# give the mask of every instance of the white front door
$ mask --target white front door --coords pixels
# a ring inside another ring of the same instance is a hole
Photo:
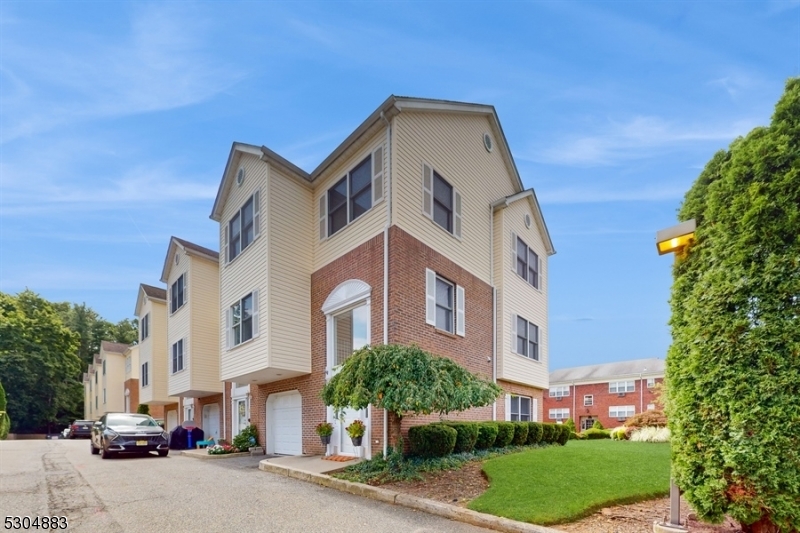
[[[204,432],[204,437],[206,441],[212,438],[216,441],[220,439],[219,408],[219,404],[203,405],[202,416],[202,428]]]
[[[232,436],[236,436],[248,426],[247,402],[245,398],[233,400],[233,411],[234,415],[232,418],[233,423],[232,432]]]
[[[340,369],[345,360],[356,350],[368,345],[370,341],[369,328],[369,321],[370,304],[368,298],[366,302],[329,317],[329,349],[328,360],[329,366],[328,377],[333,377]],[[334,432],[331,439],[332,451],[342,455],[358,456],[360,451],[357,447],[353,446],[351,439],[345,429],[354,420],[359,419],[366,425],[366,431],[362,440],[362,445],[367,457],[371,456],[370,439],[370,426],[368,418],[368,409],[355,410],[346,408],[339,419],[333,418],[333,408],[328,408],[328,421],[334,425]]]

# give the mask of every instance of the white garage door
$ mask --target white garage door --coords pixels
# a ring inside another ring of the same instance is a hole
[[[271,453],[291,455],[302,455],[302,404],[301,395],[297,391],[289,393],[272,395],[268,398],[267,407],[268,426],[272,431],[272,435],[268,437],[272,446]]]
[[[204,431],[204,436],[205,440],[212,438],[216,441],[220,439],[219,408],[219,404],[211,404],[203,406],[202,419],[202,428]]]
[[[167,412],[166,419],[166,430],[170,431],[174,430],[178,425],[178,420],[177,411],[173,410]]]

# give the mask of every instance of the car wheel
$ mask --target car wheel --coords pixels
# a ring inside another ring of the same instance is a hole
[[[169,451],[170,450],[160,450],[156,453],[158,453],[159,457],[165,457],[168,455]]]
[[[113,452],[108,451],[104,446],[102,449],[101,457],[104,459],[107,459],[113,457]]]
[[[94,446],[93,442],[90,441],[90,445],[91,453],[92,455],[96,455],[99,454],[99,450]]]

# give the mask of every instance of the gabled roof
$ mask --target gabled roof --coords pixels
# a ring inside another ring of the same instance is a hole
[[[533,189],[528,189],[518,193],[514,194],[501,199],[492,204],[493,211],[497,211],[509,206],[512,203],[527,198],[541,231],[548,254],[553,255],[556,253],[537,198]]]
[[[139,287],[136,306],[133,313],[138,316],[138,312],[144,302],[145,297],[151,300],[160,301],[166,303],[167,297],[166,289],[153,286],[142,283]]]
[[[215,251],[176,237],[172,236],[170,241],[162,270],[161,281],[167,283],[169,270],[172,264],[172,259],[178,248],[182,248],[187,254],[207,259],[218,263],[219,259],[219,253]],[[166,290],[165,297],[166,299]]]
[[[129,348],[128,344],[112,342],[103,340],[105,341],[101,341],[101,351],[122,354]]]
[[[421,112],[469,114],[484,115],[489,119],[496,137],[501,140],[497,144],[514,180],[517,192],[524,192],[524,187],[494,107],[489,105],[434,99],[395,96],[391,95],[374,111],[329,155],[309,174],[279,155],[264,146],[260,148],[249,144],[234,142],[229,155],[210,217],[212,220],[219,221],[232,183],[235,179],[233,166],[241,154],[248,153],[277,166],[303,183],[311,184],[328,170],[334,163],[359,147],[359,143],[384,127],[384,119],[388,120],[405,110]],[[535,213],[539,208],[538,203],[535,203]],[[541,217],[540,210],[537,217]]]
[[[555,383],[580,382],[603,382],[614,378],[637,377],[641,374],[645,377],[655,376],[663,376],[665,371],[665,364],[663,359],[655,358],[642,359],[625,361],[568,368],[557,370],[550,373],[549,381],[551,385]]]

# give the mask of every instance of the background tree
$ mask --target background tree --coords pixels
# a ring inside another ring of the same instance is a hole
[[[25,290],[16,297],[0,292],[0,379],[5,385],[7,396],[7,410],[11,418],[12,430],[16,432],[31,432],[47,430],[54,424],[66,424],[72,419],[82,417],[83,386],[80,380],[82,368],[77,353],[80,338],[65,326],[53,306],[30,290]]]
[[[7,411],[6,413],[7,402],[4,388],[0,382],[0,440],[4,440],[6,439],[10,429],[10,421]]]
[[[800,530],[800,79],[790,79],[768,127],[757,128],[713,157],[686,196],[678,220],[697,219],[696,241],[683,260],[676,260],[671,301],[673,342],[668,355],[666,409],[672,434],[673,476],[700,517],[718,523],[726,513],[741,523],[745,532],[795,532]]]
[[[80,304],[73,304],[66,301],[52,304],[65,325],[71,330],[79,335],[78,355],[83,363],[82,371],[85,371],[92,362],[93,356],[99,352],[102,340],[127,344],[132,344],[138,341],[138,321],[134,319],[124,319],[115,324],[103,319],[98,313],[84,303]]]
[[[322,397],[325,404],[333,407],[337,417],[344,408],[362,409],[370,405],[389,411],[390,444],[396,449],[401,439],[400,424],[403,416],[410,414],[443,414],[491,404],[503,392],[496,384],[477,377],[450,359],[434,356],[416,346],[388,345],[378,345],[357,350],[346,360],[341,369],[323,388]]]
[[[150,414],[149,405],[147,404],[139,404],[137,408],[137,413],[140,414],[144,414],[148,415]]]

